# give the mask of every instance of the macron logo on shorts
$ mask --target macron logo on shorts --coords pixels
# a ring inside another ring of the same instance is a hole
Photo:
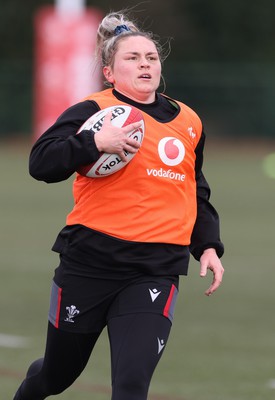
[[[163,349],[165,347],[165,343],[163,339],[157,338],[158,342],[158,354],[160,354],[160,353]]]
[[[159,291],[155,288],[153,289],[149,289],[149,291],[151,298],[152,302],[154,302],[159,295],[160,295],[161,291]]]

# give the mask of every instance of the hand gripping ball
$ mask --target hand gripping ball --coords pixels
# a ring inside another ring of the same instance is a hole
[[[99,111],[90,117],[81,127],[78,132],[78,133],[84,130],[90,130],[94,132],[99,132],[102,127],[103,122],[106,115],[111,109],[112,112],[111,122],[114,126],[123,127],[136,122],[142,122],[141,126],[128,133],[127,136],[136,139],[141,145],[144,135],[144,121],[141,111],[134,107],[129,105],[118,105],[106,108]],[[132,160],[136,153],[125,152],[126,160],[124,163],[117,154],[111,154],[102,152],[98,160],[88,165],[82,166],[77,170],[78,173],[87,177],[98,178],[108,176],[118,171],[123,168]]]

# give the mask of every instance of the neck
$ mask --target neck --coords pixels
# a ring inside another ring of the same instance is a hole
[[[129,99],[133,100],[135,102],[143,104],[149,104],[153,103],[156,99],[156,92],[150,93],[150,96],[146,96],[146,93],[144,96],[136,97],[129,95],[129,94],[117,89],[118,88],[114,88],[115,91],[119,94],[128,98]]]

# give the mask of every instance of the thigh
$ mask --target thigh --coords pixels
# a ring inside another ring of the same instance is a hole
[[[167,318],[168,318],[172,323],[178,294],[179,276],[170,276],[166,277],[162,276],[145,276],[145,275],[129,282],[117,295],[108,310],[107,321],[108,321],[112,318],[129,314],[144,313],[159,314]]]
[[[67,332],[54,328],[50,322],[48,328],[46,347],[43,366],[42,370],[47,370],[46,375],[50,374],[55,375],[62,373],[63,376],[68,376],[68,379],[75,378],[82,372],[86,365],[97,340],[101,332],[90,334],[75,333]]]
[[[46,348],[44,358],[36,361],[29,368],[27,375],[20,388],[19,393],[24,399],[33,400],[43,399],[51,395],[60,393],[70,386],[81,373],[86,366],[92,350],[100,333],[88,335],[83,334],[66,332],[56,329],[49,322]]]
[[[153,373],[166,347],[171,327],[171,321],[167,318],[160,314],[142,313],[137,313],[111,318],[108,323],[108,331],[111,349],[112,381],[113,392],[112,393],[112,400],[146,400],[147,398],[149,387]]]
[[[62,256],[60,264],[56,270],[52,285],[49,315],[49,320],[55,328],[60,329],[64,331],[78,333],[93,333],[100,332],[106,325],[106,319],[109,308],[117,294],[127,284],[127,280],[111,279],[107,274],[101,273],[96,276],[92,273],[93,269],[88,265],[72,260],[67,257]]]
[[[159,277],[143,276],[137,280],[133,281],[119,293],[110,308],[108,314],[108,331],[111,349],[112,383],[113,390],[112,395],[112,400],[146,400],[151,379],[154,371],[162,355],[167,343],[172,323],[178,290],[178,277]]]

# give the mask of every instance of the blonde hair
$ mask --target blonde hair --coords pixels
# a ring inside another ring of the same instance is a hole
[[[112,12],[106,15],[101,22],[98,28],[97,33],[97,56],[100,62],[102,67],[107,66],[113,66],[114,61],[114,57],[117,51],[118,45],[119,42],[127,37],[132,36],[142,36],[152,41],[155,45],[160,58],[161,62],[166,58],[163,53],[162,47],[151,32],[146,32],[141,30],[133,20],[132,22],[124,10],[117,12]]]

